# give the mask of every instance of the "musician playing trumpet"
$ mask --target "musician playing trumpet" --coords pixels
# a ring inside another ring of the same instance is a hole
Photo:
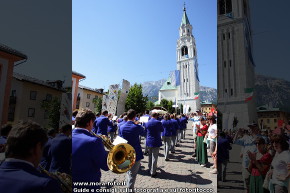
[[[198,163],[203,167],[205,167],[208,162],[207,149],[207,145],[208,144],[204,143],[204,139],[208,129],[208,125],[206,124],[206,120],[204,118],[200,118],[200,125],[196,125],[197,129],[196,133],[197,135],[197,140],[196,155]]]
[[[100,188],[97,182],[100,182],[101,176],[101,169],[108,172],[107,160],[108,152],[105,151],[104,146],[101,139],[97,137],[91,133],[96,118],[94,113],[88,109],[80,110],[76,116],[75,123],[76,121],[75,128],[72,132],[72,174],[74,183],[73,184],[73,188],[85,188],[92,189]],[[77,185],[76,182],[80,183],[84,182],[89,184],[82,184]],[[89,183],[91,182],[96,182],[95,185]]]

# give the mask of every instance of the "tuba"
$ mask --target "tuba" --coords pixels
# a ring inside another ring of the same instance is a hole
[[[55,179],[60,183],[61,189],[63,193],[72,193],[72,180],[71,176],[65,173],[55,172],[49,172],[46,170],[39,164],[39,168],[42,173],[44,173],[49,176]]]
[[[136,158],[136,154],[134,148],[130,145],[126,143],[121,143],[117,145],[113,145],[109,138],[103,135],[98,135],[93,132],[91,132],[93,135],[101,139],[104,145],[109,151],[107,159],[107,164],[109,169],[113,172],[118,174],[126,172],[131,169],[134,164],[135,164]]]

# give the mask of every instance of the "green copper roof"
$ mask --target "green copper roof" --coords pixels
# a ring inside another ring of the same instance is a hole
[[[167,90],[176,89],[177,87],[173,85],[172,86],[171,78],[169,77],[166,82],[165,82],[160,90]]]
[[[186,10],[184,9],[182,20],[181,25],[185,24],[184,25],[190,24],[189,20],[186,13]]]

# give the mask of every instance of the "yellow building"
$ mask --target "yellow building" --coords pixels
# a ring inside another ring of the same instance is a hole
[[[214,103],[206,102],[201,102],[201,112],[204,113],[209,113],[213,111],[216,111],[216,105]]]
[[[26,121],[31,120],[39,124],[44,127],[48,127],[49,120],[48,117],[48,113],[42,107],[43,101],[52,101],[56,96],[61,102],[62,94],[66,92],[62,87],[62,81],[57,81],[47,82],[40,80],[24,75],[18,73],[14,73],[13,76],[11,89],[10,96],[8,116],[8,123],[14,124],[21,120]]]
[[[94,112],[95,112],[96,104],[94,103],[94,99],[99,98],[101,98],[102,99],[104,94],[103,93],[103,89],[93,89],[85,86],[79,85],[78,90],[78,92],[76,104],[76,109],[88,108]]]
[[[278,128],[278,123],[283,121],[284,123],[288,123],[289,117],[290,114],[286,112],[281,111],[279,108],[274,108],[270,106],[270,108],[268,105],[264,105],[257,108],[258,117],[258,121],[260,129],[265,130],[265,129],[270,130],[274,130],[277,126]]]

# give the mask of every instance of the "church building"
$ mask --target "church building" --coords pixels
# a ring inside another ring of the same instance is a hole
[[[179,109],[183,104],[183,113],[194,112],[197,110],[200,110],[199,87],[198,67],[197,58],[197,53],[195,39],[192,33],[192,27],[187,16],[186,9],[184,6],[182,20],[179,29],[179,38],[177,41],[177,45],[176,49],[177,53],[177,70],[172,72],[167,80],[159,91],[159,98],[158,103],[160,103],[162,99],[171,100],[175,104],[179,105]]]

